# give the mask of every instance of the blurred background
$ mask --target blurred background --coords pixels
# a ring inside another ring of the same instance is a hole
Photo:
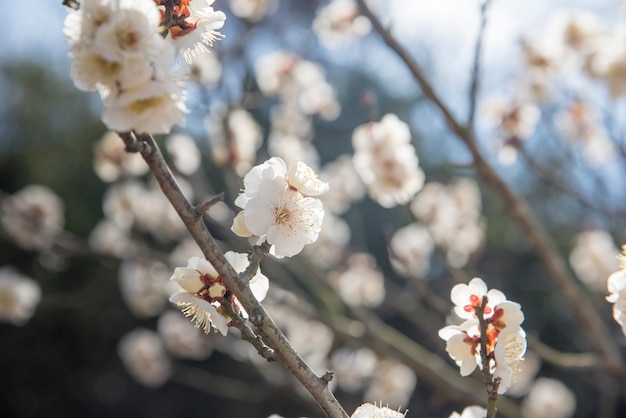
[[[523,371],[501,405],[502,416],[549,417],[617,417],[626,415],[626,398],[618,383],[600,369],[559,366],[559,352],[585,354],[593,350],[565,302],[546,277],[546,271],[497,196],[477,179],[470,155],[446,127],[441,115],[422,95],[408,71],[349,1],[216,0],[212,7],[227,14],[223,40],[193,66],[189,85],[187,125],[157,139],[185,190],[196,204],[224,191],[224,200],[209,211],[207,223],[224,250],[246,252],[251,243],[230,233],[236,198],[248,169],[272,156],[307,161],[332,188],[323,198],[326,214],[319,240],[294,259],[266,259],[261,266],[271,283],[265,306],[309,364],[318,372],[335,370],[334,391],[349,414],[364,401],[408,410],[411,417],[443,417],[481,401],[461,389],[468,379],[481,395],[479,377],[462,379],[436,331],[450,322],[449,288],[477,276],[522,305],[530,344]],[[0,417],[88,416],[213,417],[321,417],[323,413],[279,365],[266,363],[234,330],[227,336],[202,334],[167,301],[172,270],[199,253],[140,160],[124,153],[121,141],[100,122],[102,106],[99,96],[78,91],[70,78],[71,57],[63,35],[65,10],[60,1],[16,2],[12,6],[0,55],[0,298]],[[626,12],[622,1],[490,1],[485,32],[480,35],[481,1],[371,1],[372,8],[419,63],[452,112],[463,120],[471,105],[468,93],[477,38],[483,37],[475,127],[484,155],[515,192],[524,197],[578,278],[581,289],[604,318],[622,354],[626,340],[605,299],[607,275],[619,269],[617,257],[626,238],[626,147],[624,143],[626,75]],[[419,158],[399,176],[410,180],[396,196],[370,182],[359,163],[369,151],[375,160],[387,151],[360,150],[355,128],[371,123],[391,136],[410,128],[406,153]],[[442,367],[438,377],[423,366],[435,362]]]

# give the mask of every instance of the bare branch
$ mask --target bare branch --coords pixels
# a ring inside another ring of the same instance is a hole
[[[466,146],[472,155],[477,172],[502,200],[508,212],[518,224],[545,267],[550,279],[567,302],[580,326],[584,329],[590,343],[598,353],[602,355],[614,366],[611,370],[623,370],[623,364],[620,353],[611,337],[606,325],[591,303],[583,294],[551,239],[536,220],[525,201],[515,194],[500,177],[482,155],[472,130],[461,125],[431,86],[417,63],[373,14],[363,0],[357,0],[364,15],[369,18],[373,26],[390,48],[400,57],[411,73],[425,96],[441,113],[449,128]]]
[[[484,35],[487,19],[487,10],[492,0],[485,0],[481,7],[481,18],[479,30],[475,46],[472,72],[469,96],[469,110],[466,125],[471,130],[474,124],[474,123],[480,74],[480,62]]]
[[[315,374],[301,357],[293,348],[287,339],[252,293],[247,282],[240,279],[238,274],[228,262],[215,240],[206,227],[202,219],[185,196],[164,159],[162,154],[153,138],[146,134],[119,133],[129,150],[138,150],[154,175],[164,194],[170,202],[207,259],[214,267],[226,285],[234,294],[250,315],[250,320],[258,329],[260,334],[266,342],[276,353],[276,360],[289,370],[304,386],[312,395],[320,407],[329,418],[348,418],[347,414],[331,392],[327,382]]]
[[[225,193],[221,192],[204,203],[196,206],[195,211],[200,215],[204,214],[206,212],[212,207],[216,204],[224,199],[224,194]]]

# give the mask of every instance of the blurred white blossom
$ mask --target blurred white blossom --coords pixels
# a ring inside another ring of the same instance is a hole
[[[391,264],[395,271],[405,276],[412,278],[423,278],[427,275],[430,268],[430,258],[434,249],[434,242],[427,229],[421,225],[416,223],[412,223],[396,231],[389,242],[389,255]]]
[[[1,219],[3,227],[9,236],[14,239],[19,246],[28,250],[45,250],[51,247],[55,238],[63,231],[65,221],[64,212],[64,203],[51,189],[45,186],[32,184],[25,187],[11,196],[7,196],[1,203]]]
[[[267,16],[275,12],[279,4],[279,0],[230,0],[230,8],[233,14],[238,17],[253,22],[258,22]]]
[[[349,305],[354,306],[377,307],[384,301],[385,293],[384,276],[377,267],[375,259],[371,255],[364,253],[356,253],[349,256],[345,267],[334,272],[330,277],[331,283],[338,293],[341,298]]]
[[[353,159],[356,171],[367,187],[370,197],[384,207],[389,208],[408,203],[422,187],[424,183],[424,174],[418,164],[418,159],[415,149],[411,143],[411,134],[408,125],[402,121],[394,114],[387,114],[378,122],[371,122],[359,126],[353,131],[352,142],[355,153]]]
[[[606,281],[608,276],[619,268],[619,263],[616,255],[620,252],[609,233],[601,229],[591,229],[582,231],[578,236],[576,240],[576,244],[569,255],[569,262],[573,269],[584,284],[594,291],[603,292],[606,290]]]
[[[41,289],[38,283],[34,280],[19,273],[12,267],[0,267],[0,321],[7,322],[17,326],[24,326],[34,314],[35,310],[41,299]]]
[[[173,134],[166,137],[165,145],[167,152],[177,170],[184,175],[190,175],[195,173],[200,166],[201,160],[201,154],[193,138],[187,134]]]
[[[531,389],[527,397],[522,401],[521,408],[523,418],[569,418],[573,416],[576,406],[576,398],[570,389],[564,384],[558,380],[541,377],[536,380]]]
[[[417,383],[417,377],[412,369],[400,362],[394,359],[381,359],[375,369],[370,382],[364,394],[363,400],[384,400],[385,404],[390,405],[397,405],[399,409],[403,405],[408,405]]]
[[[176,357],[185,358],[196,360],[205,360],[212,354],[213,350],[210,339],[190,322],[178,313],[172,310],[168,310],[160,316],[157,326],[157,329],[165,347],[170,354]]]
[[[313,30],[323,45],[328,48],[333,48],[345,45],[353,39],[365,35],[371,31],[371,24],[369,19],[359,13],[359,5],[353,0],[333,0],[318,10],[312,25]]]
[[[117,352],[125,367],[132,377],[145,386],[155,388],[160,386],[167,381],[173,372],[170,358],[168,356],[157,333],[143,328],[138,328],[123,336],[118,343]]]
[[[470,256],[481,249],[484,238],[484,220],[481,215],[482,206],[479,190],[475,182],[469,179],[458,179],[448,186],[433,182],[426,184],[422,190],[411,203],[411,210],[415,217],[426,225],[430,234],[437,245],[444,249],[448,263],[455,267],[463,267],[468,261]]]
[[[140,154],[127,152],[123,141],[115,132],[109,131],[101,137],[94,147],[94,159],[93,164],[94,170],[100,179],[106,182],[113,182],[127,176],[131,177],[143,175],[148,171],[148,166],[143,160]]]
[[[133,314],[140,318],[156,316],[162,312],[166,304],[166,286],[169,277],[167,267],[161,263],[155,262],[153,260],[139,259],[134,259],[123,261],[120,265],[118,271],[118,278],[119,286],[122,298]]]

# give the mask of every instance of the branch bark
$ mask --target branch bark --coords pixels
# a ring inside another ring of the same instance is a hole
[[[250,320],[257,328],[259,333],[274,352],[273,358],[289,370],[311,394],[328,418],[348,418],[348,416],[331,391],[328,384],[328,375],[318,377],[294,349],[263,307],[256,299],[250,290],[247,281],[242,279],[225,258],[223,253],[206,227],[201,214],[191,204],[180,188],[156,143],[149,134],[118,133],[124,141],[128,152],[139,152],[148,165],[165,195],[176,211],[208,261],[214,266],[226,285],[235,295],[250,315]]]
[[[422,91],[423,95],[437,108],[444,118],[448,127],[457,138],[463,142],[472,155],[477,172],[486,184],[499,196],[512,218],[516,221],[542,262],[552,282],[568,304],[578,322],[585,332],[592,347],[610,363],[615,371],[614,375],[620,377],[623,364],[618,348],[612,339],[605,323],[588,299],[584,296],[550,238],[534,217],[525,201],[514,193],[495,171],[482,155],[472,129],[461,124],[434,90],[417,63],[371,11],[363,0],[357,0],[363,14],[371,20],[373,26],[386,43],[401,59],[409,70]]]

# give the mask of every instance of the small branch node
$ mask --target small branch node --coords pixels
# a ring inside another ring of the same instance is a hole
[[[201,216],[217,203],[224,200],[224,192],[222,192],[217,195],[211,198],[207,201],[199,205],[195,206],[194,210],[197,214]]]

